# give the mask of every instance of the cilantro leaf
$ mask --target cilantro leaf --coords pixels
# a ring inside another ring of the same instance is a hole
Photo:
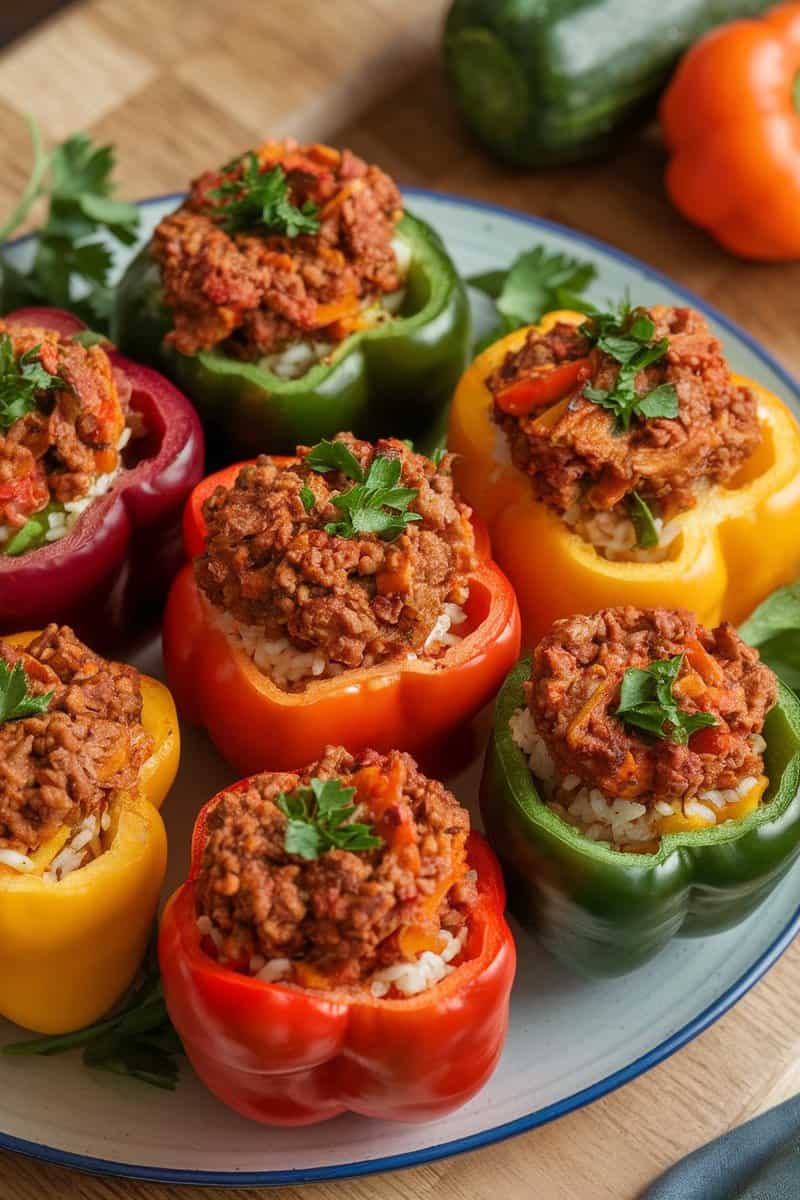
[[[0,658],[0,724],[21,719],[46,712],[55,694],[51,692],[41,695],[34,695],[30,690],[30,682],[22,664],[19,660],[12,666],[4,660]]]
[[[36,393],[64,387],[64,383],[60,378],[46,370],[37,356],[41,349],[41,345],[36,345],[15,358],[12,338],[6,332],[0,335],[0,430],[6,430],[36,407]]]
[[[94,324],[105,324],[111,305],[110,273],[114,255],[97,233],[102,233],[124,245],[132,245],[138,236],[139,212],[135,205],[112,199],[115,153],[111,145],[96,146],[85,133],[74,134],[46,155],[37,124],[29,118],[34,154],[33,168],[18,205],[0,229],[0,240],[4,240],[26,219],[36,200],[47,196],[49,203],[46,221],[34,232],[36,252],[31,269],[23,273],[1,258],[2,294],[0,301],[4,310],[24,305],[49,304],[68,307]]]
[[[225,180],[216,188],[210,190],[207,195],[222,202],[214,208],[213,215],[222,217],[222,226],[229,233],[264,226],[268,232],[293,238],[301,234],[313,234],[320,228],[316,205],[306,201],[301,210],[290,201],[285,172],[279,164],[266,171],[262,171],[257,154],[249,151],[239,162],[242,171],[234,178]]]
[[[661,384],[638,400],[636,407],[639,414],[647,418],[655,418],[659,417],[673,419],[679,414],[679,403],[675,386],[671,384]]]
[[[332,504],[345,514],[341,521],[327,524],[324,528],[328,534],[349,538],[362,534],[374,534],[386,541],[393,541],[404,531],[408,524],[422,519],[420,514],[407,511],[408,505],[417,497],[417,489],[398,487],[402,466],[400,460],[379,456],[374,460],[364,481],[348,490],[332,497]]]
[[[357,809],[352,802],[356,788],[343,786],[339,779],[320,780],[314,777],[308,787],[301,787],[290,793],[281,793],[276,800],[276,805],[288,819],[283,843],[286,852],[308,860],[316,859],[325,851],[336,848],[356,851],[374,849],[382,844],[382,839],[374,834],[372,826],[350,820]]]
[[[668,738],[676,744],[685,745],[691,733],[700,728],[718,725],[718,720],[712,713],[700,712],[691,714],[679,709],[672,690],[682,667],[683,655],[679,654],[669,659],[653,661],[647,669],[630,668],[624,672],[620,693],[620,701],[616,714],[624,723],[661,740]]]
[[[638,546],[642,548],[651,548],[659,545],[659,534],[651,508],[637,491],[632,491],[628,499],[629,514],[635,529]]]
[[[596,276],[596,267],[590,262],[582,261],[557,252],[552,252],[542,245],[536,245],[518,256],[507,271],[497,270],[469,277],[467,282],[494,299],[500,319],[498,327],[482,338],[476,348],[483,348],[515,329],[538,321],[545,312],[560,308],[585,307],[580,297]]]
[[[339,471],[351,479],[360,482],[364,480],[364,473],[360,464],[344,442],[323,439],[312,448],[306,456],[304,461],[315,472],[324,474],[330,471]]]
[[[634,417],[645,419],[660,417],[674,419],[679,413],[679,401],[674,384],[664,383],[644,394],[639,394],[636,388],[636,376],[647,367],[661,360],[669,350],[669,339],[665,337],[653,342],[655,324],[647,313],[632,309],[626,299],[617,309],[602,313],[594,311],[590,320],[581,327],[581,332],[601,350],[621,364],[613,388],[603,389],[585,386],[583,396],[614,415],[614,433],[627,433]]]
[[[306,484],[304,484],[301,489],[299,495],[305,511],[306,513],[310,513],[314,508],[316,500],[313,490]]]

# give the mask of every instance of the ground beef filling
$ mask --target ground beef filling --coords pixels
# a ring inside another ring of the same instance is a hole
[[[413,974],[426,954],[438,958],[446,946],[452,962],[466,939],[466,912],[476,897],[473,877],[466,868],[465,847],[470,817],[441,783],[424,777],[408,754],[367,751],[355,758],[341,748],[328,747],[323,757],[299,774],[263,774],[253,777],[246,789],[223,793],[207,819],[208,838],[196,884],[198,925],[211,952],[230,965],[265,978],[316,987],[372,986],[373,994],[386,995],[394,986],[383,974],[403,980],[403,962]],[[377,848],[359,851],[330,848],[311,861],[285,851],[287,818],[275,802],[281,793],[289,796],[312,779],[337,779],[355,789],[353,821],[368,823],[382,842]]]
[[[185,355],[218,346],[227,354],[253,361],[311,335],[336,343],[355,329],[367,301],[398,290],[403,283],[391,239],[402,212],[402,200],[394,182],[384,172],[349,152],[322,145],[300,146],[290,141],[266,143],[257,152],[263,174],[280,165],[285,172],[289,201],[298,208],[313,203],[320,223],[318,231],[288,237],[257,230],[228,233],[222,228],[221,199],[213,194],[224,182],[241,178],[244,160],[196,178],[182,207],[159,222],[152,243],[152,253],[161,270],[165,301],[175,326],[166,339]]]
[[[728,622],[709,632],[688,612],[624,607],[558,621],[535,649],[530,679],[525,686],[527,708],[516,713],[511,724],[516,739],[531,756],[531,762],[563,814],[585,830],[596,825],[598,840],[647,841],[654,833],[692,828],[742,815],[762,797],[765,787],[762,733],[765,717],[777,700],[776,678]],[[718,723],[691,733],[685,745],[638,732],[616,715],[623,676],[628,667],[645,668],[680,654],[684,658],[672,692],[681,711],[711,713]],[[620,836],[606,836],[615,825]]]
[[[493,417],[507,435],[514,464],[529,475],[534,494],[601,548],[605,542],[626,549],[624,533],[614,526],[623,520],[630,527],[630,494],[636,491],[663,523],[692,507],[704,485],[729,483],[760,442],[756,400],[751,389],[734,384],[720,346],[703,317],[691,309],[658,306],[645,310],[655,324],[654,340],[670,339],[666,356],[639,374],[635,384],[640,395],[666,383],[675,386],[680,409],[676,418],[633,419],[628,433],[614,433],[614,416],[582,395],[587,381],[596,389],[613,389],[620,366],[611,356],[594,349],[590,376],[576,384],[568,396],[519,418],[506,414],[495,399],[508,385],[529,375],[538,367],[575,361],[590,355],[591,343],[573,326],[561,322],[546,334],[532,330],[520,349],[509,353],[486,383],[495,398]]]
[[[309,652],[320,659],[313,672],[323,676],[401,656],[442,653],[442,643],[430,644],[445,617],[447,624],[468,597],[468,576],[475,564],[474,539],[468,509],[454,494],[448,455],[436,464],[391,438],[373,445],[343,433],[336,440],[346,444],[365,472],[378,456],[401,461],[400,486],[417,491],[408,509],[421,516],[392,542],[371,533],[348,537],[326,532],[325,526],[341,520],[342,512],[332,504],[333,497],[352,488],[353,482],[336,470],[321,475],[307,465],[308,448],[298,448],[299,463],[286,467],[264,457],[240,471],[232,488],[219,487],[205,503],[204,513],[208,529],[207,548],[195,562],[196,580],[211,604],[279,654]],[[255,646],[256,664],[267,670],[270,657],[261,658]]]
[[[11,665],[21,662],[29,682],[29,690],[36,695],[54,694],[46,712],[0,724],[0,850],[30,855],[64,828],[75,829],[90,818],[97,818],[97,833],[114,791],[135,786],[142,765],[152,751],[152,740],[141,725],[142,699],[139,674],[133,667],[106,661],[87,648],[69,628],[51,625],[22,649],[0,639],[0,660]]]
[[[10,337],[15,360],[28,353],[52,376],[57,376],[64,385],[36,391],[31,408],[7,425],[0,424],[0,551],[34,515],[50,507],[55,509],[46,541],[66,533],[72,511],[75,516],[101,484],[110,483],[121,466],[120,452],[130,432],[138,432],[138,415],[130,410],[130,384],[114,367],[102,346],[85,347],[48,329],[9,326],[0,319],[0,335]]]

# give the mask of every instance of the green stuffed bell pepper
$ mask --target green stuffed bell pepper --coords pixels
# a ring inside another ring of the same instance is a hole
[[[628,608],[557,622],[530,657],[519,662],[500,691],[481,787],[481,809],[487,833],[505,868],[511,911],[566,965],[586,976],[619,976],[649,960],[676,935],[708,935],[737,924],[761,903],[794,862],[800,850],[800,702],[728,625],[707,632],[687,613]],[[672,798],[683,787],[693,797]],[[661,628],[647,628],[652,613]]]
[[[161,221],[151,241],[131,263],[116,290],[112,337],[126,352],[156,364],[193,398],[220,458],[267,451],[285,454],[346,429],[368,439],[388,435],[410,438],[431,449],[438,441],[449,399],[466,362],[470,339],[470,314],[465,288],[438,235],[424,222],[403,211],[401,197],[390,177],[349,153],[328,147],[272,142],[195,181],[184,204]]]

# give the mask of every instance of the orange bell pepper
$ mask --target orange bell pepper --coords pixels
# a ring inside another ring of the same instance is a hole
[[[733,21],[706,34],[686,53],[661,101],[660,116],[665,141],[672,156],[666,172],[666,186],[674,205],[692,222],[705,228],[730,251],[744,257],[770,261],[800,258],[800,3],[785,3],[772,9],[759,18]]]
[[[394,661],[344,672],[337,677],[309,682],[302,692],[287,692],[274,685],[216,624],[211,609],[198,587],[190,564],[176,578],[166,608],[163,630],[164,657],[169,680],[182,716],[205,727],[226,761],[243,774],[264,770],[292,770],[296,764],[319,756],[328,744],[341,744],[354,752],[370,746],[383,752],[395,747],[421,757],[463,727],[493,696],[519,653],[520,614],[510,583],[490,558],[488,536],[479,522],[475,526],[479,562],[471,577],[466,609],[469,629],[458,644],[448,649],[441,666],[420,660]],[[243,462],[208,477],[193,491],[184,513],[184,542],[190,560],[202,552],[207,534],[201,506],[217,485],[231,486]]]
[[[451,409],[448,446],[457,456],[453,473],[460,493],[488,525],[495,559],[515,588],[522,615],[524,645],[534,645],[556,618],[615,605],[685,607],[695,611],[702,622],[712,627],[724,619],[740,623],[768,593],[800,574],[800,426],[782,401],[752,381],[734,375],[735,381],[753,388],[757,398],[763,441],[730,487],[712,487],[682,519],[682,528],[667,559],[659,563],[613,562],[603,557],[565,524],[561,516],[534,498],[529,477],[512,464],[505,436],[491,418],[492,399],[485,381],[510,351],[520,348],[529,330],[522,328],[487,348],[461,378]],[[538,328],[546,332],[559,321],[580,324],[586,319],[581,313],[562,311],[545,314]]]

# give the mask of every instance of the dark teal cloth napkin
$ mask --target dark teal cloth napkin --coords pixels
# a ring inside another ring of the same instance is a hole
[[[800,1096],[797,1096],[690,1154],[665,1173],[641,1196],[639,1200],[800,1200]]]

